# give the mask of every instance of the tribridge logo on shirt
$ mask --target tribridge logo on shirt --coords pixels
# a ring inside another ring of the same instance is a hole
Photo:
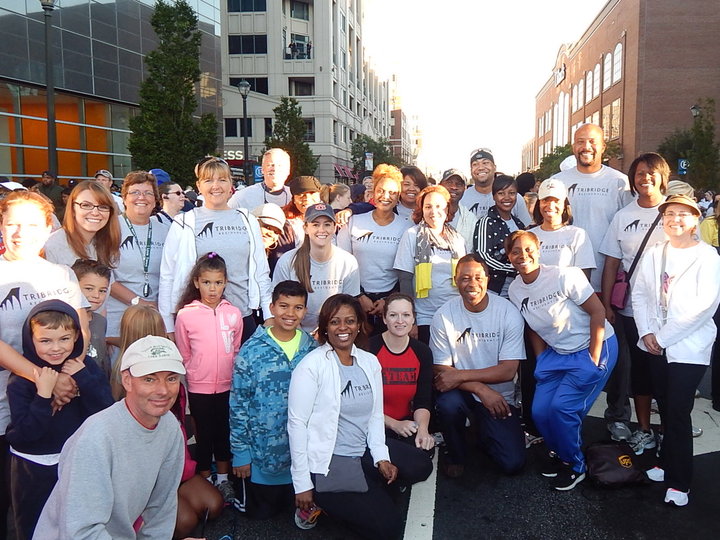
[[[356,237],[355,236],[355,240],[359,242],[368,242],[371,237],[373,236],[373,232],[372,231],[368,231]]]
[[[311,274],[310,279],[311,285],[314,291],[323,290],[334,290],[342,288],[343,280],[341,279],[334,279],[314,280]]]
[[[11,289],[0,302],[0,309],[4,311],[23,309],[23,302],[27,307],[31,307],[45,300],[56,298],[63,298],[70,294],[69,288],[65,287],[57,289],[53,289],[42,291],[36,291],[29,293],[22,293],[20,286]]]
[[[120,247],[121,250],[129,247],[131,250],[134,246],[134,237],[131,235],[127,237],[121,242]]]
[[[371,389],[370,385],[368,383],[357,385],[353,385],[352,380],[348,380],[347,384],[345,386],[341,392],[341,397],[344,398],[356,399],[369,393]]]
[[[551,305],[555,303],[557,298],[561,296],[560,291],[554,291],[554,292],[544,295],[536,299],[528,300],[530,299],[526,298],[522,302],[520,311],[523,312],[523,308],[525,308],[525,311],[533,310],[534,311]]]
[[[476,203],[469,208],[470,212],[477,213],[478,208],[480,203]]]
[[[651,228],[652,223],[642,222],[638,219],[636,219],[626,225],[623,229],[624,232],[635,232],[642,231],[646,232]],[[660,228],[662,227],[662,223],[659,221],[657,227]]]
[[[398,245],[400,238],[396,236],[382,235],[375,234],[373,231],[368,231],[363,233],[358,236],[353,237],[357,242],[364,243],[385,244],[389,244]]]
[[[605,195],[610,192],[609,188],[605,187],[587,186],[578,187],[577,182],[568,187],[567,191],[569,196],[580,195],[593,195],[598,194]]]
[[[244,225],[215,225],[215,222],[208,222],[196,236],[199,238],[213,238],[216,236],[222,236],[247,231],[247,227]]]
[[[455,343],[466,343],[471,340],[478,342],[493,342],[500,336],[500,332],[487,332],[489,331],[478,332],[472,331],[472,328],[468,327],[463,331],[457,339]]]
[[[548,251],[559,251],[567,247],[569,247],[565,244],[555,244],[543,242],[541,244],[543,250]]]
[[[521,313],[526,312],[528,311],[528,307],[529,297],[526,297],[521,301],[520,310]]]
[[[410,367],[409,368],[397,367],[391,367],[382,369],[383,385],[412,385],[416,384],[418,371],[414,368]]]

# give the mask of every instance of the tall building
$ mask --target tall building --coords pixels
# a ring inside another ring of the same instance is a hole
[[[156,0],[58,0],[51,19],[53,30],[52,48],[57,126],[58,172],[61,178],[91,178],[97,169],[107,169],[120,179],[131,170],[131,157],[127,150],[129,118],[138,111],[139,88],[143,78],[144,56],[159,45],[150,21]],[[5,0],[0,3],[0,154],[0,175],[16,178],[37,177],[48,167],[47,109],[46,105],[44,15],[39,0]],[[201,63],[202,76],[198,91],[199,114],[211,112],[221,118],[220,69],[220,2],[226,0],[187,0],[197,13],[202,34]]]
[[[415,156],[413,150],[413,146],[412,135],[413,129],[408,120],[407,115],[402,106],[402,102],[398,87],[397,75],[392,75],[390,89],[390,103],[391,125],[389,142],[393,155],[401,159],[404,164],[415,165]]]
[[[362,34],[363,14],[362,0],[222,0],[222,51],[225,155],[232,165],[241,167],[245,129],[249,139],[249,159],[256,162],[264,147],[264,139],[271,134],[274,118],[273,110],[285,95],[299,100],[307,128],[306,139],[313,153],[320,160],[315,175],[323,182],[352,181],[351,143],[357,136],[364,134],[376,139],[380,137],[388,138],[390,126],[388,82],[380,79],[364,57]],[[244,79],[250,83],[251,91],[247,99],[248,125],[243,123],[242,100],[236,85]]]
[[[622,150],[620,157],[611,161],[612,166],[625,171],[639,153],[656,150],[660,142],[677,128],[686,129],[692,125],[691,107],[701,98],[713,98],[720,106],[720,39],[716,36],[720,22],[720,8],[708,0],[610,0],[576,42],[560,47],[552,74],[536,96],[535,138],[523,151],[523,165],[532,168],[537,167],[543,157],[556,147],[569,143],[577,127],[588,121],[601,125],[608,140],[617,142]]]

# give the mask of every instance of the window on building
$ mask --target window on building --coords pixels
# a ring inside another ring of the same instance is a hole
[[[229,13],[236,12],[266,12],[266,0],[227,0],[227,10]]]
[[[610,139],[615,139],[620,137],[621,133],[621,101],[619,97],[618,99],[612,102],[611,107],[610,134]]]
[[[315,91],[314,84],[314,77],[289,77],[289,96],[309,96],[314,95]]]
[[[304,142],[315,142],[315,123],[314,118],[304,118],[303,120],[305,124],[306,130],[304,138]]]
[[[543,116],[542,116],[538,118],[538,132],[537,130],[538,136],[540,136],[544,133],[543,128]]]
[[[601,127],[603,128],[606,141],[610,137],[611,115],[611,105],[605,105],[602,110],[602,122]]]
[[[600,65],[601,64],[597,63],[594,69],[593,76],[593,98],[600,96]]]
[[[607,90],[611,86],[612,82],[612,53],[608,53],[604,56],[603,65],[603,91]]]
[[[265,138],[273,137],[272,136],[272,130],[273,132],[272,123],[272,118],[264,118],[264,126]]]
[[[577,111],[578,107],[578,90],[577,85],[573,85],[571,89],[572,97],[572,109],[571,107],[572,112],[573,112]]]
[[[585,78],[585,103],[589,103],[593,97],[592,93],[593,85],[593,75],[592,71],[587,71]]]
[[[228,42],[229,54],[267,54],[267,35],[228,35]]]
[[[225,130],[225,137],[238,137],[238,125],[237,118],[224,118]]]
[[[622,75],[622,56],[623,52],[621,43],[618,43],[615,48],[613,54],[613,68],[612,83],[614,84],[620,80]]]
[[[584,96],[584,85],[585,81],[584,78],[579,81],[578,86],[578,110],[582,108],[585,101]]]
[[[268,77],[260,77],[256,78],[250,77],[229,77],[229,85],[237,89],[237,85],[243,80],[247,80],[250,84],[250,90],[255,92],[264,94],[268,94]]]
[[[309,20],[309,7],[308,3],[302,1],[296,0],[291,0],[290,4],[290,8],[291,18],[299,19],[304,20]]]

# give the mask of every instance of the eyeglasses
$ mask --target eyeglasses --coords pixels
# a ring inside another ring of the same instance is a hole
[[[169,195],[173,195],[182,196],[184,195],[184,192],[180,190],[178,191],[174,191],[166,193]]]
[[[149,198],[154,198],[155,195],[153,191],[146,191],[132,190],[127,192],[127,194],[133,197],[141,197],[141,196]]]
[[[111,210],[111,206],[102,204],[100,205],[95,205],[91,203],[87,202],[79,202],[75,201],[74,204],[78,206],[85,211],[91,211],[95,209],[102,213],[109,213]]]
[[[662,215],[670,219],[675,219],[676,217],[684,220],[690,217],[694,217],[694,214],[693,214],[689,212],[681,212],[677,213],[671,212],[666,212]]]

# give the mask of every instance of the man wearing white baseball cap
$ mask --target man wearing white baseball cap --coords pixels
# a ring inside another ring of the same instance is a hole
[[[66,443],[61,452],[58,473],[59,479],[44,508],[35,531],[34,538],[51,539],[80,538],[172,538],[177,512],[177,491],[184,464],[184,440],[178,421],[172,414],[167,415],[179,392],[181,374],[186,374],[177,346],[166,338],[147,336],[130,345],[121,358],[122,381],[127,397],[104,410],[90,417]]]

